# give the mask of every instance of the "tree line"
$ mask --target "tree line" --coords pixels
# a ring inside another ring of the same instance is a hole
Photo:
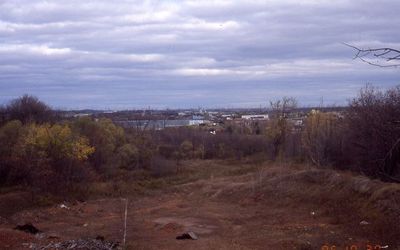
[[[107,118],[87,118],[65,119],[44,103],[34,97],[26,95],[12,101],[0,109],[0,187],[19,185],[38,192],[49,192],[57,194],[69,194],[77,184],[88,183],[92,181],[112,179],[118,172],[143,169],[155,175],[171,174],[181,171],[182,160],[197,159],[249,159],[255,161],[271,160],[309,162],[320,167],[331,167],[356,171],[369,176],[387,181],[400,181],[400,85],[382,92],[371,86],[367,86],[360,91],[359,95],[351,100],[343,113],[312,111],[308,113],[303,125],[298,127],[290,118],[297,104],[295,98],[287,98],[271,103],[270,119],[266,122],[256,121],[245,124],[226,122],[219,133],[211,134],[205,127],[185,127],[154,130],[123,129]]]
[[[356,171],[368,176],[388,181],[400,182],[400,86],[393,87],[384,92],[370,85],[361,89],[357,97],[351,99],[348,106],[343,113],[312,111],[308,114],[303,128],[299,131],[293,131],[285,116],[284,108],[290,107],[291,99],[284,99],[276,108],[280,113],[271,120],[275,125],[270,126],[268,134],[280,149],[275,151],[275,155],[282,154],[287,158],[300,157],[320,167],[332,167]]]

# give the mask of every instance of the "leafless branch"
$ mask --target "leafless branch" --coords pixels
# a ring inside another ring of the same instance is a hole
[[[346,43],[342,43],[345,45],[355,50],[356,51],[355,55],[353,59],[359,59],[364,62],[371,65],[381,67],[396,67],[400,66],[400,63],[392,63],[390,62],[396,61],[400,61],[400,50],[399,50],[392,48],[387,47],[377,48],[370,48],[366,49],[360,48]]]

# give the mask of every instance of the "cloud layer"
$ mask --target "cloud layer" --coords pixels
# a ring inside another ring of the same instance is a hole
[[[199,107],[244,107],[266,105],[268,100],[288,96],[296,96],[303,105],[318,104],[322,96],[328,104],[345,104],[347,99],[355,95],[358,89],[368,82],[384,88],[398,84],[399,68],[388,69],[376,68],[351,59],[355,52],[341,43],[345,42],[365,47],[390,46],[400,49],[400,35],[398,30],[400,2],[396,0],[383,0],[378,3],[372,0],[250,0],[188,1],[166,0],[130,1],[126,0],[48,1],[6,0],[0,2],[0,104],[25,93],[34,94],[56,107],[67,108],[110,108],[115,109],[151,107],[156,108]]]

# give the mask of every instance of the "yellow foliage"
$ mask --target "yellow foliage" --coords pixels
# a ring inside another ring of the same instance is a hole
[[[331,150],[333,145],[335,141],[335,135],[338,131],[338,126],[337,118],[334,114],[330,113],[325,113],[313,110],[309,115],[306,121],[306,125],[302,135],[302,139],[303,145],[308,155],[315,165],[322,165],[326,163],[328,155],[328,151]]]
[[[47,124],[40,125],[36,124],[28,124],[24,129],[19,141],[17,154],[27,156],[51,158],[52,159],[66,159],[83,161],[87,159],[89,155],[93,153],[95,149],[89,145],[88,141],[86,138],[73,134],[68,125],[63,125],[57,124],[53,125]]]

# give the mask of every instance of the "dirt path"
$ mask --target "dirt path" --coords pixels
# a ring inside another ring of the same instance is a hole
[[[277,201],[281,198],[258,193],[253,191],[251,179],[247,176],[200,181],[179,187],[175,191],[157,198],[153,197],[137,202],[131,206],[130,227],[130,234],[129,243],[136,249],[320,249],[325,243],[338,244],[345,244],[345,242],[364,242],[351,236],[346,233],[347,229],[330,223],[331,219],[319,216],[315,210],[313,204],[298,204],[298,206],[281,206]],[[184,231],[192,231],[197,233],[200,239],[196,241],[178,241],[174,238]]]
[[[283,207],[281,201],[288,198],[274,193],[258,192],[251,174],[241,176],[201,180],[162,191],[158,191],[145,197],[129,199],[127,227],[127,249],[287,249],[320,249],[325,244],[335,245],[343,247],[347,245],[359,244],[360,249],[366,249],[365,245],[368,241],[352,234],[352,227],[335,223],[331,218],[319,214],[318,208],[314,203],[293,204]],[[3,249],[25,249],[58,241],[81,238],[94,238],[101,236],[108,240],[122,242],[123,228],[124,201],[120,199],[104,199],[74,204],[66,204],[68,208],[54,207],[17,213],[7,222],[0,225],[0,243]],[[44,232],[39,236],[32,236],[10,229],[17,224],[31,222]],[[194,231],[198,236],[199,240],[175,240],[176,236],[188,231]]]

